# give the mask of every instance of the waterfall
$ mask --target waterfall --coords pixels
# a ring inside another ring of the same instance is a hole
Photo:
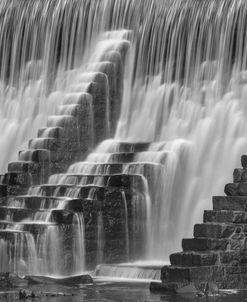
[[[36,267],[32,271],[39,271],[43,265],[43,273],[62,274],[70,273],[67,267],[85,269],[85,217],[80,213],[73,216],[72,229],[52,225],[52,211],[68,211],[71,200],[80,199],[82,188],[89,187],[84,199],[91,203],[97,199],[98,189],[105,186],[109,175],[114,174],[134,175],[140,180],[141,194],[133,181],[133,194],[130,206],[123,191],[124,207],[122,211],[124,221],[126,262],[134,239],[130,239],[131,227],[137,229],[145,244],[144,251],[136,258],[168,260],[169,253],[180,249],[181,238],[191,236],[193,225],[201,219],[204,209],[211,209],[211,195],[221,195],[225,183],[230,181],[233,168],[239,165],[239,156],[247,151],[247,102],[247,42],[247,5],[246,1],[152,0],[45,0],[41,2],[37,0],[3,0],[0,4],[0,126],[0,172],[4,172],[9,161],[15,160],[19,150],[26,148],[25,143],[34,136],[39,128],[40,137],[29,142],[29,148],[37,149],[44,148],[42,138],[49,138],[57,125],[73,125],[71,115],[76,109],[82,93],[87,94],[91,83],[100,78],[102,93],[98,99],[104,99],[105,105],[104,110],[95,108],[90,97],[87,104],[88,132],[86,158],[76,157],[66,174],[57,174],[50,177],[48,185],[29,189],[28,196],[44,197],[41,209],[49,210],[29,217],[29,221],[50,224],[46,232],[32,239],[33,244],[32,251],[26,258],[36,258]],[[128,52],[124,52],[124,66],[119,65],[118,74],[123,74],[122,80],[117,76],[103,76],[102,70],[119,56],[120,49],[129,48]],[[97,229],[96,244],[101,251],[107,243],[104,233],[105,223],[100,210],[96,216]],[[81,240],[71,243],[75,259],[63,256],[63,248],[67,243],[65,233]],[[22,228],[16,242],[21,241],[17,258],[22,261],[22,249],[26,234]],[[5,206],[26,208],[23,199],[12,199]],[[8,242],[0,236],[0,249],[9,253]],[[72,133],[83,149],[81,129]],[[120,115],[113,116],[118,109],[114,101],[122,98]],[[22,159],[29,160],[29,150],[20,154]],[[59,253],[53,255],[51,245],[56,245]],[[99,116],[103,118],[104,130],[98,123]],[[104,256],[103,250],[95,257],[102,260]],[[48,257],[52,261],[45,264],[40,260]],[[128,216],[128,210],[134,218],[133,226]],[[48,130],[42,131],[48,118]],[[0,265],[4,266],[4,255],[0,260]],[[118,172],[112,173],[113,165]],[[102,235],[104,243],[98,240]],[[58,262],[59,257],[63,263]]]

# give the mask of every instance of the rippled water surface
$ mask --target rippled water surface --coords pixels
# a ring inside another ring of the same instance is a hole
[[[247,301],[247,291],[222,291],[218,296],[204,297],[196,297],[192,295],[186,295],[156,294],[149,293],[149,283],[129,282],[106,282],[102,281],[97,283],[94,285],[77,287],[69,287],[54,285],[48,285],[42,286],[42,285],[26,288],[26,290],[33,291],[37,294],[41,293],[39,297],[32,299],[24,300],[27,301],[54,302],[77,302],[81,301],[102,302],[109,302],[113,301],[120,302],[156,302],[160,301],[165,302],[174,302],[197,301],[220,302],[238,302]],[[2,291],[0,295],[0,301],[19,301],[18,289],[12,291]]]

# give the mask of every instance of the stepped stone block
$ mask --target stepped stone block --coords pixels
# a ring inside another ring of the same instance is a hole
[[[54,197],[37,196],[31,195],[24,195],[22,196],[9,197],[8,202],[7,200],[6,206],[25,208],[34,210],[45,209],[53,208],[57,207],[61,203],[65,204],[65,209],[70,210],[77,212],[78,211],[83,211],[82,201],[83,200],[74,198]]]
[[[247,170],[246,168],[242,169],[238,168],[234,170],[233,174],[233,178],[234,182],[247,182]]]
[[[70,132],[71,131],[76,132],[78,127],[77,119],[74,116],[70,115],[52,115],[54,116],[49,116],[47,120],[47,127],[59,127],[68,128]]]
[[[185,252],[181,252],[179,253],[175,253],[170,255],[170,259],[171,265],[182,266],[206,266],[213,265],[217,264],[219,255],[216,253],[207,253]]]
[[[68,129],[61,127],[43,127],[38,129],[38,135],[37,133],[38,138],[53,138],[57,139],[64,140],[66,136],[66,130]],[[72,131],[68,131],[68,133],[70,132]]]
[[[170,267],[166,266],[162,268],[161,273],[161,278],[162,282],[175,282],[183,284],[187,284],[191,282],[194,282],[197,286],[201,282],[205,282],[205,280],[208,280],[216,282],[222,282],[225,273],[224,269],[225,268],[220,265],[211,265],[213,266],[195,267],[190,267],[186,268],[178,267]]]
[[[228,223],[226,222],[233,223],[247,223],[247,213],[243,211],[239,211],[221,210],[218,211],[214,210],[207,210],[205,211],[204,212],[204,222],[214,222],[212,223],[219,222],[223,222]]]
[[[199,237],[200,238],[204,237],[215,238],[227,238],[231,236],[235,231],[236,227],[237,229],[236,225],[232,224],[221,223],[205,223],[203,224],[195,224],[194,229],[194,236],[195,238]]]
[[[116,162],[125,163],[132,162],[134,159],[135,153],[114,153],[110,155],[109,161],[112,162]]]
[[[35,176],[29,173],[25,172],[9,172],[5,174],[4,177],[3,183],[8,185],[9,186],[18,186],[29,187],[33,182],[33,177],[35,182]]]
[[[247,197],[241,196],[213,196],[213,209],[216,210],[225,210],[242,211],[246,211],[247,209]]]
[[[21,151],[19,153],[19,160],[22,161],[29,161],[33,162],[42,163],[49,162],[50,160],[50,151],[46,149],[38,149],[34,150],[30,149],[29,150]]]
[[[14,242],[16,237],[17,236],[22,234],[26,232],[23,231],[11,230],[0,230],[0,238],[5,240],[7,241]]]
[[[241,182],[237,183],[230,183],[225,185],[225,190],[226,195],[231,196],[247,196],[247,182]]]
[[[223,250],[223,251],[227,249],[229,244],[229,240],[224,238],[225,239],[211,238],[192,238],[190,239],[183,239],[182,242],[182,247],[184,251],[198,251],[219,250]]]
[[[137,142],[133,143],[127,142],[112,141],[111,144],[111,148],[109,151],[109,152],[116,153],[126,153],[128,152],[133,153],[146,151],[149,148],[150,144],[149,142]]]
[[[247,168],[247,155],[242,155],[241,158],[241,164],[243,168]]]
[[[8,164],[8,172],[18,172],[29,173],[37,175],[40,173],[41,166],[38,163],[30,161],[18,161],[16,162],[12,162]]]
[[[66,94],[66,98],[64,102],[64,104],[71,105],[69,104],[73,104],[84,105],[85,103],[87,104],[91,104],[92,102],[92,95],[88,93],[79,91],[81,92],[71,92]]]
[[[29,218],[34,212],[33,211],[29,209],[15,208],[10,208],[3,206],[1,206],[0,209],[0,219],[3,220],[7,220],[8,218],[9,222],[11,220],[7,217],[10,216],[12,217],[12,221],[16,222],[20,222],[21,220]]]

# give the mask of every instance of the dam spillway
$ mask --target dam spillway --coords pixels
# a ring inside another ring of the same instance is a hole
[[[246,5],[244,1],[210,1],[203,3],[196,1],[133,1],[55,1],[40,2],[31,0],[26,6],[23,1],[2,1],[0,9],[2,13],[0,62],[1,70],[1,154],[2,192],[8,197],[2,200],[2,246],[4,254],[11,254],[10,269],[37,272],[44,268],[43,274],[70,274],[69,267],[81,270],[106,261],[110,263],[137,260],[168,259],[170,253],[180,249],[180,238],[191,236],[193,224],[200,221],[204,210],[211,207],[211,195],[221,195],[224,183],[229,182],[233,168],[238,165],[239,156],[246,151],[246,76],[245,21]],[[67,265],[55,262],[64,256],[48,253],[54,238],[61,238],[56,250],[67,255]],[[21,249],[12,253],[7,244],[19,240]],[[31,244],[29,256],[22,251],[24,242]],[[89,226],[93,227],[92,238],[87,239]],[[114,242],[118,228],[121,234],[118,242]],[[42,259],[50,259],[47,264],[43,264]],[[19,26],[12,22],[17,17]]]

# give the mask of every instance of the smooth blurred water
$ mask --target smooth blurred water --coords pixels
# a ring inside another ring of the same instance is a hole
[[[36,292],[42,292],[45,296],[45,293],[54,294],[54,297],[48,297],[42,296],[33,300],[43,302],[93,302],[167,302],[190,302],[194,301],[221,302],[243,302],[247,300],[247,291],[233,291],[221,292],[219,295],[199,298],[192,295],[159,294],[151,294],[148,288],[150,284],[146,283],[122,281],[116,282],[103,281],[90,286],[70,287],[49,285],[45,286],[37,285],[27,289]],[[18,302],[18,290],[14,291],[10,291],[9,293],[1,291],[0,294],[0,300],[11,302],[17,300]],[[56,297],[54,293],[61,293],[61,295]]]

